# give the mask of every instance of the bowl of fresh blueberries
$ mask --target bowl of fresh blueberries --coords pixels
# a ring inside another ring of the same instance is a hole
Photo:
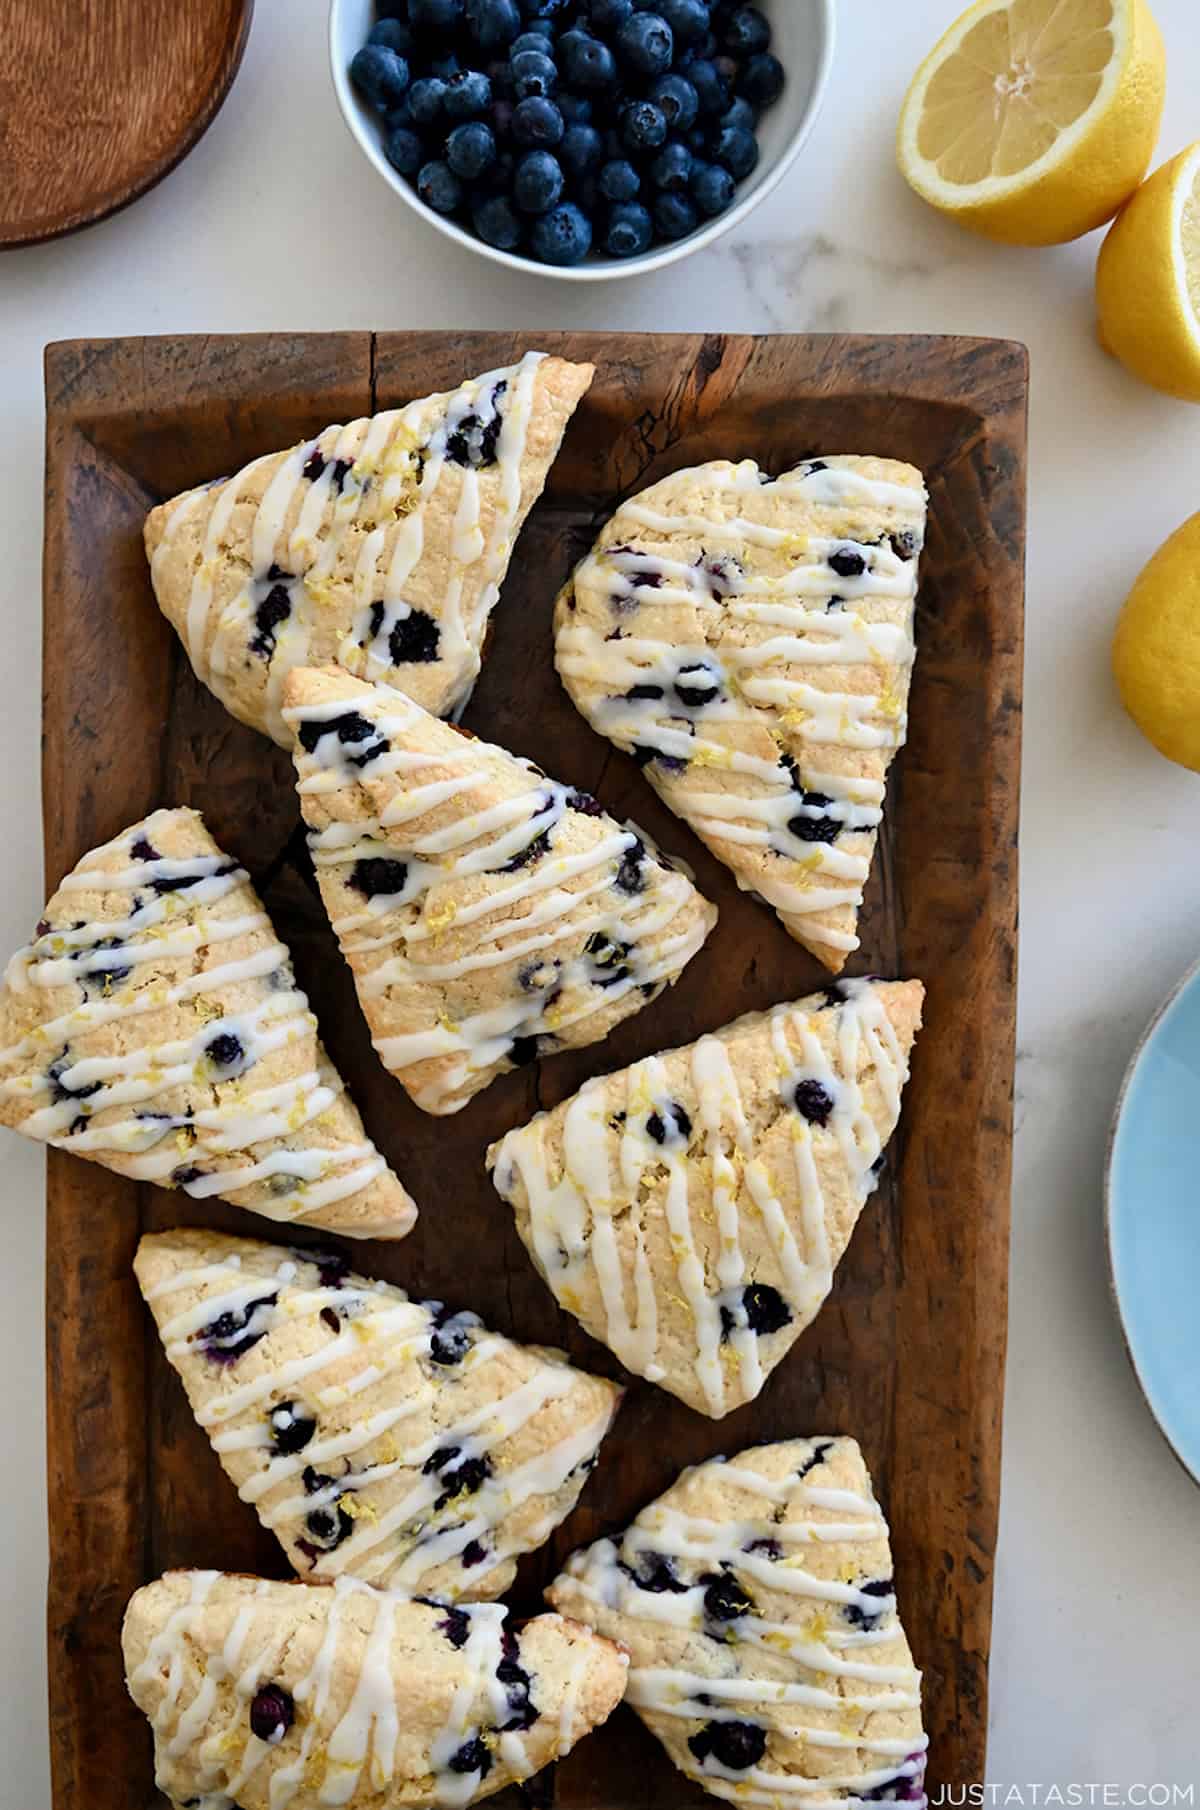
[[[738,222],[775,187],[796,158],[816,117],[833,55],[833,0],[433,0],[331,0],[330,49],[335,92],[352,135],[373,166],[407,203],[457,242],[511,267],[579,280],[603,279],[659,268],[698,249]]]

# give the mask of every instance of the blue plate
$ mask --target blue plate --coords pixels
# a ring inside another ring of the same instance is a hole
[[[1152,1412],[1178,1459],[1196,1482],[1200,1483],[1200,964],[1185,976],[1148,1028],[1128,1070],[1120,1096],[1109,1155],[1106,1195],[1108,1250],[1114,1292],[1131,1362]]]

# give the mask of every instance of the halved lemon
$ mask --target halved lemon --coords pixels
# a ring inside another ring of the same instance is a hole
[[[1200,145],[1199,141],[1165,164],[1140,188],[1115,221],[1102,246],[1097,267],[1096,288],[1101,340],[1131,371],[1159,389],[1186,400],[1200,401]]]
[[[1146,736],[1168,758],[1194,770],[1200,770],[1200,517],[1198,513],[1185,522],[1162,546],[1145,567],[1123,607],[1114,637],[1113,668],[1125,707]]]
[[[1158,134],[1165,90],[1164,52],[1160,32],[1144,0],[978,0],[948,30],[918,70],[903,104],[898,131],[898,161],[906,179],[932,206],[988,237],[1031,246],[1076,238],[1109,220],[1145,175]]]

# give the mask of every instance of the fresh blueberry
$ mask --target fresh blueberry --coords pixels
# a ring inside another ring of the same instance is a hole
[[[475,70],[466,70],[452,76],[447,82],[443,105],[446,116],[452,120],[459,121],[477,118],[486,112],[490,106],[492,98],[490,81],[483,72]]]
[[[492,129],[498,143],[506,143],[511,137],[515,107],[510,100],[502,98],[493,102],[489,116]]]
[[[563,173],[557,159],[548,151],[539,149],[527,152],[517,161],[513,182],[513,198],[520,209],[526,213],[541,214],[554,207],[561,197],[563,186]]]
[[[439,58],[435,58],[430,64],[430,73],[448,83],[454,76],[462,73],[463,66],[456,55],[448,54]]]
[[[573,203],[566,203],[541,216],[534,225],[532,239],[533,253],[541,262],[557,266],[568,266],[580,263],[588,255],[592,240],[592,227],[586,215]]]
[[[739,59],[757,55],[769,49],[772,34],[770,23],[757,6],[747,4],[738,6],[726,23],[722,35],[722,44],[728,52]]]
[[[417,133],[407,126],[397,125],[388,132],[384,140],[384,152],[389,162],[404,176],[411,179],[416,176],[425,158],[424,143]]]
[[[621,134],[624,144],[636,153],[642,153],[657,149],[663,145],[667,136],[667,122],[665,114],[656,104],[647,100],[639,100],[626,107],[621,116]]]
[[[605,198],[615,203],[622,203],[634,200],[638,194],[642,183],[636,167],[628,159],[615,159],[604,164],[599,175],[599,189]]]
[[[560,48],[568,81],[578,88],[589,90],[601,90],[609,87],[617,80],[617,63],[612,51],[604,42],[584,31],[576,29],[565,33],[560,42]]]
[[[717,164],[697,163],[692,166],[691,192],[701,213],[707,217],[714,217],[727,210],[734,198],[736,184],[729,171]]]
[[[461,204],[463,197],[462,184],[446,162],[438,160],[427,162],[420,170],[417,180],[417,192],[424,203],[438,213],[445,215],[453,214]]]
[[[478,179],[495,160],[496,148],[494,136],[490,128],[480,120],[472,120],[455,127],[449,135],[446,144],[446,160],[454,174],[468,182]]]
[[[732,1621],[752,1612],[755,1606],[754,1600],[729,1571],[722,1571],[718,1573],[703,1573],[698,1581],[706,1586],[704,1601],[705,1614],[710,1620],[720,1623]]]
[[[813,1077],[805,1077],[796,1084],[793,1097],[796,1108],[807,1122],[822,1127],[826,1125],[834,1109],[834,1100],[823,1083]]]
[[[653,222],[649,210],[637,203],[620,203],[613,207],[609,215],[604,245],[605,250],[612,256],[622,258],[637,256],[649,249],[653,238]]]
[[[681,140],[671,140],[654,160],[651,166],[652,180],[658,189],[668,192],[679,192],[687,190],[693,164],[693,156]]]
[[[697,93],[699,110],[702,114],[717,115],[725,112],[730,100],[729,89],[715,62],[709,59],[697,59],[687,67],[687,78]]]
[[[757,125],[757,116],[752,105],[743,96],[736,96],[721,116],[718,123],[721,128],[735,126],[753,132]]]
[[[649,97],[663,112],[671,129],[680,133],[688,131],[695,123],[699,107],[699,98],[693,84],[678,72],[671,72],[660,77],[650,89]]]
[[[519,101],[514,111],[512,126],[512,134],[517,143],[528,146],[556,147],[564,137],[564,119],[559,109],[551,99],[532,96]]]
[[[496,195],[479,202],[473,212],[472,218],[476,232],[485,243],[499,249],[511,251],[518,247],[522,238],[523,228],[519,217],[506,196]]]
[[[572,179],[578,181],[598,165],[603,155],[603,143],[600,133],[589,124],[570,124],[565,131],[559,156],[564,168]]]
[[[681,44],[689,45],[698,41],[709,31],[711,19],[710,8],[705,0],[656,0],[655,8],[669,24],[677,41]]]
[[[464,0],[409,0],[409,18],[413,27],[431,34],[451,32],[462,23],[464,15]]]
[[[766,1733],[760,1726],[749,1722],[728,1720],[708,1723],[688,1740],[689,1749],[702,1766],[710,1755],[725,1769],[735,1771],[746,1770],[760,1761],[766,1750]]]
[[[666,240],[679,240],[694,230],[700,221],[696,209],[688,194],[666,192],[660,194],[654,205],[654,219],[660,235]]]
[[[717,163],[721,164],[740,182],[752,173],[759,160],[759,149],[757,141],[753,133],[740,126],[725,126],[719,131],[713,145],[713,155]]]
[[[350,64],[350,76],[366,100],[379,111],[384,112],[400,103],[409,87],[409,69],[405,58],[386,46],[368,43],[356,53]]]
[[[542,50],[522,50],[511,58],[510,66],[512,71],[514,96],[519,100],[528,98],[547,97],[553,93],[557,83],[558,73],[556,63]]]
[[[413,121],[418,127],[427,128],[439,122],[442,116],[446,84],[437,77],[423,77],[413,82],[408,97],[409,106]]]
[[[371,29],[366,40],[367,46],[379,46],[390,50],[403,57],[408,57],[414,43],[413,34],[410,27],[399,19],[393,18],[382,18]]]
[[[593,115],[593,104],[589,97],[568,92],[557,96],[557,103],[568,126],[574,124],[591,124]]]
[[[769,107],[779,98],[785,83],[785,73],[782,65],[772,53],[765,52],[751,57],[743,65],[738,83],[738,92],[760,111]]]
[[[463,1775],[476,1774],[485,1779],[492,1769],[493,1755],[481,1737],[476,1737],[457,1748],[447,1762],[449,1771]]]
[[[316,1430],[316,1421],[298,1409],[296,1402],[290,1400],[278,1404],[270,1411],[269,1424],[272,1447],[277,1454],[292,1455],[303,1449],[311,1440]]]
[[[390,858],[377,856],[361,858],[356,861],[346,884],[369,900],[377,896],[393,896],[403,891],[407,876],[407,863]]]
[[[829,555],[827,563],[839,577],[848,578],[860,576],[865,572],[867,563],[865,556],[855,548],[842,546]]]
[[[555,28],[551,22],[539,21],[526,27],[512,43],[509,53],[510,70],[516,57],[527,51],[533,51],[541,55],[549,54]]]
[[[472,34],[483,51],[497,51],[508,45],[521,30],[520,12],[515,0],[466,0],[466,15]]]
[[[593,31],[612,35],[630,18],[634,10],[633,0],[590,0],[589,13],[590,21]]]
[[[252,1733],[261,1741],[273,1746],[281,1742],[292,1725],[294,1718],[294,1703],[292,1697],[282,1686],[272,1683],[259,1690],[252,1699],[249,1712],[249,1720]]]
[[[674,50],[674,37],[670,26],[660,13],[640,12],[635,14],[620,27],[616,35],[616,43],[619,54],[632,70],[642,77],[653,77],[665,72],[671,66]]]

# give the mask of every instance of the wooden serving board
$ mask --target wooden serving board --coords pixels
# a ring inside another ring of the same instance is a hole
[[[0,7],[4,28],[4,71],[0,117],[0,249],[39,242],[92,223],[127,205],[165,176],[197,142],[220,109],[239,66],[249,30],[253,0],[106,0],[82,7],[77,0],[16,0]]]
[[[527,1613],[568,1550],[623,1524],[685,1464],[768,1439],[845,1430],[859,1437],[892,1524],[901,1608],[925,1682],[932,1784],[982,1779],[1005,1333],[1015,983],[1026,355],[1010,342],[965,339],[544,334],[536,344],[599,368],[517,550],[468,724],[588,791],[689,860],[722,914],[717,930],[677,987],[596,1047],[508,1075],[451,1120],[425,1118],[377,1062],[322,910],[293,864],[299,818],[289,757],[230,718],[199,684],[153,600],[141,544],[142,518],[152,503],[334,422],[402,402],[520,356],[516,334],[342,334],[69,342],[49,348],[45,590],[45,823],[48,890],[82,853],[160,804],[194,805],[258,880],[368,1127],[423,1207],[418,1230],[401,1245],[355,1247],[356,1264],[419,1292],[471,1307],[501,1331],[566,1347],[579,1362],[618,1376],[616,1361],[555,1307],[483,1172],[487,1142],[598,1073],[820,985],[820,968],[660,804],[633,764],[594,734],[571,706],[551,666],[550,619],[554,591],[620,497],[707,457],[750,455],[777,471],[819,452],[864,451],[912,461],[926,472],[931,498],[908,746],[898,759],[852,972],[923,977],[929,998],[900,1130],[824,1310],[754,1403],[715,1424],[643,1382],[633,1387],[578,1510],[547,1549],[525,1561],[514,1602]],[[148,1728],[125,1694],[118,1643],[122,1609],[135,1586],[169,1566],[198,1565],[284,1576],[283,1553],[229,1486],[163,1357],[129,1269],[140,1232],[187,1222],[276,1237],[277,1229],[216,1202],[193,1202],[51,1151],[48,1184],[50,1675],[55,1806],[120,1802],[138,1810],[154,1801]],[[626,1709],[527,1792],[532,1802],[593,1810],[710,1803],[675,1771]]]

